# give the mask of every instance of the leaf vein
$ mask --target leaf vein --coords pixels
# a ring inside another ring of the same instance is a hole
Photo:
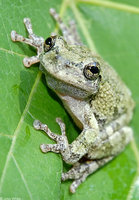
[[[72,2],[71,0],[71,5],[70,3],[71,9],[72,9],[76,19],[77,19],[78,22],[83,33],[85,37],[89,47],[90,47],[90,49],[96,53],[97,51],[94,43],[87,29],[86,28],[85,24],[84,23],[84,19],[81,15],[81,14],[78,9],[77,10],[75,3],[74,5],[74,1]]]
[[[32,98],[32,97],[39,82],[40,78],[42,74],[43,73],[39,71],[36,78],[34,83],[30,94],[25,108],[22,114],[16,129],[15,130],[14,134],[13,135],[13,139],[11,145],[11,146],[7,155],[6,161],[5,164],[2,175],[0,181],[0,192],[2,191],[2,187],[4,182],[5,177],[9,162],[10,161],[12,152],[13,152],[17,137],[19,133],[19,131],[24,120],[26,114],[29,108]]]
[[[15,54],[13,55],[17,55],[21,57],[28,57],[25,55],[21,54],[14,52],[14,51],[3,48],[0,48],[0,51],[3,51],[12,55]]]
[[[13,135],[8,134],[0,133],[0,137],[9,137],[7,138],[12,139],[13,137]]]
[[[113,2],[102,0],[77,0],[77,2],[84,3],[92,4],[98,6],[103,6],[109,8],[111,8],[119,10],[128,12],[136,14],[139,14],[139,8],[137,8],[134,6],[124,4],[120,3]]]
[[[31,199],[33,199],[32,196],[31,192],[29,188],[25,178],[16,160],[14,155],[12,153],[11,156],[12,157],[16,167],[18,171],[25,186],[27,191],[30,198]]]

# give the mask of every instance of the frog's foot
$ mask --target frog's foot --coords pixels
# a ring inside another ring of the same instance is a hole
[[[57,142],[57,144],[44,144],[40,145],[40,148],[43,153],[46,153],[50,151],[57,153],[59,153],[63,154],[66,149],[68,149],[68,142],[65,132],[65,125],[60,118],[56,118],[56,121],[59,125],[60,126],[62,135],[58,135],[52,132],[51,131],[46,124],[41,123],[39,120],[35,120],[33,124],[34,128],[37,130],[43,130],[49,137]]]
[[[79,163],[79,162],[74,165],[68,172],[64,173],[62,173],[62,181],[69,180],[67,179],[72,179],[74,180],[71,185],[70,188],[70,192],[75,194],[76,190],[81,183],[85,181],[88,176],[93,173],[102,166],[106,164],[108,162],[113,159],[113,156],[109,156],[111,157],[100,159],[102,160],[91,161],[87,161],[83,163]]]
[[[30,45],[36,48],[37,50],[37,56],[30,57],[24,58],[23,63],[26,67],[30,67],[31,65],[36,63],[39,62],[40,62],[39,57],[39,56],[43,50],[44,43],[44,39],[41,37],[37,36],[33,33],[32,26],[31,22],[29,18],[24,18],[24,23],[29,35],[29,38],[25,38],[21,35],[17,34],[16,31],[13,30],[11,33],[11,37],[12,41],[17,42],[15,41],[19,41]]]
[[[77,31],[75,22],[72,19],[69,23],[69,27],[64,24],[64,23],[58,14],[58,12],[57,14],[54,8],[51,8],[50,11],[50,13],[55,20],[58,24],[62,32],[64,38],[68,44],[71,44],[82,45],[82,43],[79,35]]]

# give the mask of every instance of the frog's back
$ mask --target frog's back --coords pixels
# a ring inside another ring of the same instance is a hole
[[[134,107],[134,102],[131,96],[131,92],[130,91],[113,68],[106,63],[100,58],[99,59],[102,67],[101,68],[101,74],[102,78],[100,86],[99,91],[96,95],[92,100],[91,105],[92,103],[92,108],[95,115],[100,121],[107,124],[108,123],[119,117],[124,113],[129,113],[128,118],[129,116],[129,122],[132,116],[132,111]]]

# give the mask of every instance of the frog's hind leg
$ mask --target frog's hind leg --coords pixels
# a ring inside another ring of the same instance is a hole
[[[105,164],[113,159],[113,156],[109,156],[111,157],[100,159],[102,160],[91,161],[87,161],[85,162],[80,164],[80,163],[75,164],[67,173],[63,173],[62,176],[62,180],[64,181],[69,179],[73,179],[74,180],[71,185],[70,187],[70,191],[75,194],[76,190],[81,183],[85,181],[88,176],[93,173],[102,166],[105,165]]]
[[[101,142],[100,141],[101,145],[96,147],[92,148],[91,153],[92,151],[92,159],[91,161],[87,161],[83,163],[79,163],[78,161],[75,165],[74,163],[73,167],[67,172],[62,174],[62,180],[64,181],[68,179],[72,179],[74,180],[70,187],[70,191],[73,193],[75,192],[77,188],[81,183],[85,181],[88,176],[93,173],[101,167],[108,163],[110,161],[118,154],[124,149],[125,145],[127,145],[131,139],[133,134],[133,132],[131,128],[126,126],[117,131],[112,135],[105,140],[106,141]]]
[[[37,55],[35,56],[24,58],[23,62],[26,67],[30,67],[31,65],[36,63],[39,62],[40,62],[39,57],[39,56],[43,50],[44,40],[43,38],[38,36],[33,33],[32,26],[31,22],[29,18],[24,18],[24,23],[29,35],[29,38],[26,38],[21,35],[17,34],[16,31],[13,30],[11,33],[11,37],[12,41],[17,42],[15,41],[19,41],[30,45],[36,48],[37,50]]]
[[[60,17],[56,12],[55,9],[51,8],[50,10],[50,14],[51,14],[58,24],[63,34],[63,36],[67,43],[70,44],[82,45],[82,43],[79,35],[76,28],[75,22],[73,20],[69,22],[69,27],[65,25],[61,18]]]

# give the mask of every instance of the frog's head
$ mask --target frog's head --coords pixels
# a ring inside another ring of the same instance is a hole
[[[46,39],[44,45],[44,51],[40,56],[40,62],[41,64],[40,69],[45,73],[48,86],[52,88],[55,92],[65,95],[74,96],[72,97],[79,98],[87,98],[92,95],[95,95],[98,91],[101,78],[100,71],[100,64],[98,59],[96,55],[93,55],[91,51],[86,48],[85,46],[73,45],[68,45],[66,41],[60,36],[53,36]]]

